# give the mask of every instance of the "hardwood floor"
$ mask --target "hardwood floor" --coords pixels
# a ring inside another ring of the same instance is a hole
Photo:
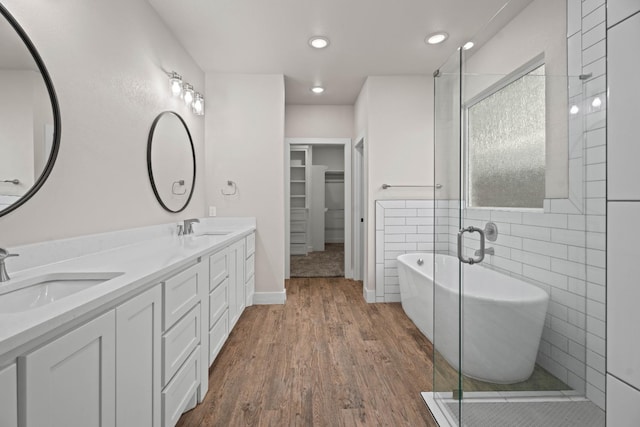
[[[209,391],[204,402],[181,418],[178,426],[437,426],[419,395],[420,391],[430,391],[432,378],[431,344],[404,314],[400,304],[368,304],[363,300],[361,283],[339,278],[301,278],[288,280],[286,305],[253,306],[246,309],[210,370]]]

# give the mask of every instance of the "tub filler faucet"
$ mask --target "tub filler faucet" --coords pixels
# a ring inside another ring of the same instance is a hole
[[[492,247],[487,247],[489,248],[485,248],[483,253],[482,253],[480,249],[476,250],[474,254],[474,256],[478,256],[483,254],[485,255],[495,255],[495,249]]]

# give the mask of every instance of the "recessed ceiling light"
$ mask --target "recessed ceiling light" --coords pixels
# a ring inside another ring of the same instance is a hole
[[[309,45],[314,48],[318,49],[322,49],[327,47],[329,44],[329,39],[325,37],[319,36],[315,36],[309,39]]]
[[[470,41],[468,41],[463,45],[463,49],[465,50],[469,50],[470,49],[474,46],[474,42]]]
[[[429,35],[426,37],[425,42],[429,44],[438,44],[443,42],[448,38],[448,34],[445,32],[438,32]]]
[[[320,94],[324,92],[325,91],[324,87],[319,86],[315,86],[311,88],[311,91],[315,94]]]

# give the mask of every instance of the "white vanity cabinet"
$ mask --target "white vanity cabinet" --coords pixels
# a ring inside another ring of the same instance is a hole
[[[160,383],[161,375],[160,355],[161,351],[160,340],[162,329],[162,292],[161,285],[157,285],[116,308],[116,423],[118,427],[139,426],[157,427],[161,425]]]
[[[116,350],[116,320],[115,311],[111,310],[32,352],[18,359],[20,380],[21,426],[27,427],[46,426],[85,427],[97,426],[104,427],[115,426],[116,410]]]
[[[5,368],[0,370],[0,426],[7,427],[17,427],[18,423],[18,419],[17,414],[18,410],[17,395],[17,368],[15,363]]]

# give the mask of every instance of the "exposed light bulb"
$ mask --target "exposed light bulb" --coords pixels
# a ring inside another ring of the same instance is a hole
[[[172,72],[171,72],[169,80],[172,93],[173,96],[180,96],[182,92],[182,76],[177,73],[174,71]]]
[[[592,102],[592,107],[597,108],[601,107],[602,103],[600,97],[595,97]]]
[[[569,112],[571,113],[569,114],[576,115],[580,111],[579,107],[576,105],[572,105]]]
[[[183,99],[186,105],[190,106],[192,103],[194,98],[194,94],[193,87],[192,85],[188,83],[184,83],[183,88],[184,92],[183,97]]]
[[[470,49],[474,46],[474,42],[470,41],[468,41],[463,45],[463,49],[465,50],[469,50]]]
[[[193,106],[193,112],[197,115],[203,115],[204,113],[204,99],[202,95],[200,93],[196,92],[194,97]]]

